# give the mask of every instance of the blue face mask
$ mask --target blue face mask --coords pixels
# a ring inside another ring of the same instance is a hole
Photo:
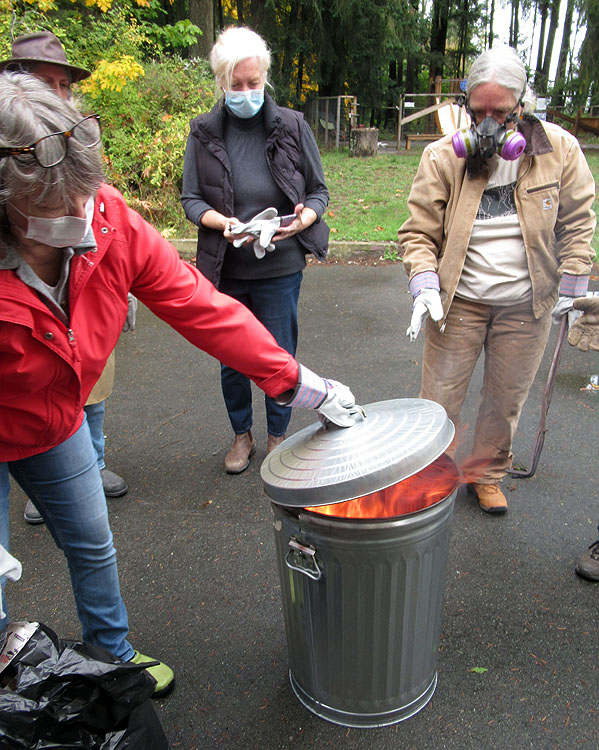
[[[243,119],[248,119],[256,115],[264,104],[264,88],[260,89],[252,89],[244,91],[225,91],[225,103],[228,109],[236,116]]]

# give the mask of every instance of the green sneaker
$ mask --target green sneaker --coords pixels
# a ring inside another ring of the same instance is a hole
[[[156,685],[153,693],[151,697],[156,698],[162,697],[169,693],[174,686],[174,673],[172,669],[162,662],[140,653],[139,651],[135,651],[134,657],[130,661],[136,664],[142,664],[148,662],[159,662],[154,666],[150,666],[145,669],[155,681]]]

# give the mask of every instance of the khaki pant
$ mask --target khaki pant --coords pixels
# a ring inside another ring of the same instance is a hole
[[[99,403],[107,399],[111,394],[113,389],[115,369],[115,352],[113,351],[110,355],[107,361],[104,369],[99,379],[94,386],[86,402],[86,406],[89,405]]]
[[[442,404],[456,427],[456,436],[459,436],[460,413],[474,368],[483,348],[485,353],[483,386],[481,391],[482,401],[478,413],[472,453],[462,466],[464,480],[490,484],[497,483],[507,473],[512,461],[512,444],[521,411],[541,361],[551,327],[551,312],[535,320],[530,303],[504,307],[495,307],[454,298],[448,314],[444,333],[440,332],[437,324],[427,320],[420,396]],[[457,439],[448,452],[455,454]]]

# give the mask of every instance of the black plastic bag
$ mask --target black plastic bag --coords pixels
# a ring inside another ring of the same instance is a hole
[[[122,662],[105,650],[83,642],[62,640],[47,626],[41,624],[0,675],[0,747],[4,750],[57,750],[80,749],[87,750],[168,750],[168,742],[150,700],[155,684],[142,665]]]

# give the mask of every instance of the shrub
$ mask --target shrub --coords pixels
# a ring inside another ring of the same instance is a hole
[[[128,81],[119,92],[108,86],[102,89],[98,77],[82,85],[87,105],[102,116],[104,153],[108,181],[121,190],[130,205],[168,236],[189,235],[190,228],[179,202],[182,180],[184,154],[190,119],[212,107],[215,101],[213,77],[205,60],[186,61],[167,57],[144,65],[144,75]]]

